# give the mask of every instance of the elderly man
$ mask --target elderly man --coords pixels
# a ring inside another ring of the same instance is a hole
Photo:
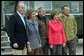
[[[45,15],[46,11],[45,8],[41,7],[39,7],[38,10],[38,15],[37,15],[39,26],[39,31],[42,43],[42,48],[45,55],[48,55],[48,48],[47,37],[47,33],[46,35],[47,27],[46,29],[47,25],[48,20],[49,21],[47,17]]]
[[[27,53],[26,43],[28,42],[27,35],[27,34],[26,30],[27,32],[26,27],[26,22],[24,17],[25,7],[23,3],[19,3],[17,6],[17,10],[14,14],[10,16],[9,21],[9,33],[10,41],[10,45],[12,48],[13,54],[16,55],[26,55]]]

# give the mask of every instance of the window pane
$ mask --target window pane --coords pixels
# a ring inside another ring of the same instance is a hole
[[[71,8],[70,9],[71,13],[82,13],[83,11],[83,1],[52,1],[52,9],[59,9],[57,10],[61,11],[61,7],[66,4],[67,5]]]
[[[15,9],[15,1],[4,1],[4,6],[5,4],[4,9],[5,7],[5,13],[13,13]]]
[[[79,3],[76,2],[72,2],[71,4],[71,8],[72,12],[79,12]]]
[[[43,7],[48,11],[45,13],[50,13],[50,11],[52,10],[52,6],[51,2],[53,1],[35,1],[34,3],[34,7],[36,11],[39,7]]]

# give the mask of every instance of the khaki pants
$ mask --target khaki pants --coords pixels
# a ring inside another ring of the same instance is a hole
[[[22,50],[20,50],[12,49],[13,55],[27,55],[27,49],[25,45],[25,48]]]

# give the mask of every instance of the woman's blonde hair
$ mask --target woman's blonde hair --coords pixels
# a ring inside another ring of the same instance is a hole
[[[26,14],[27,18],[29,19],[30,18],[32,13],[36,11],[33,9],[27,9]]]
[[[57,9],[53,9],[51,12],[51,18],[52,20],[55,15],[59,15],[59,11]]]

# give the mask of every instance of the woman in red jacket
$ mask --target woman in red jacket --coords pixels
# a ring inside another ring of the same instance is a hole
[[[52,10],[51,15],[52,20],[50,22],[49,20],[48,27],[48,31],[47,29],[48,35],[48,37],[49,45],[51,49],[51,54],[54,55],[62,55],[62,47],[66,45],[65,42],[66,44],[66,38],[64,30],[63,24],[58,15],[58,14],[57,10]]]

